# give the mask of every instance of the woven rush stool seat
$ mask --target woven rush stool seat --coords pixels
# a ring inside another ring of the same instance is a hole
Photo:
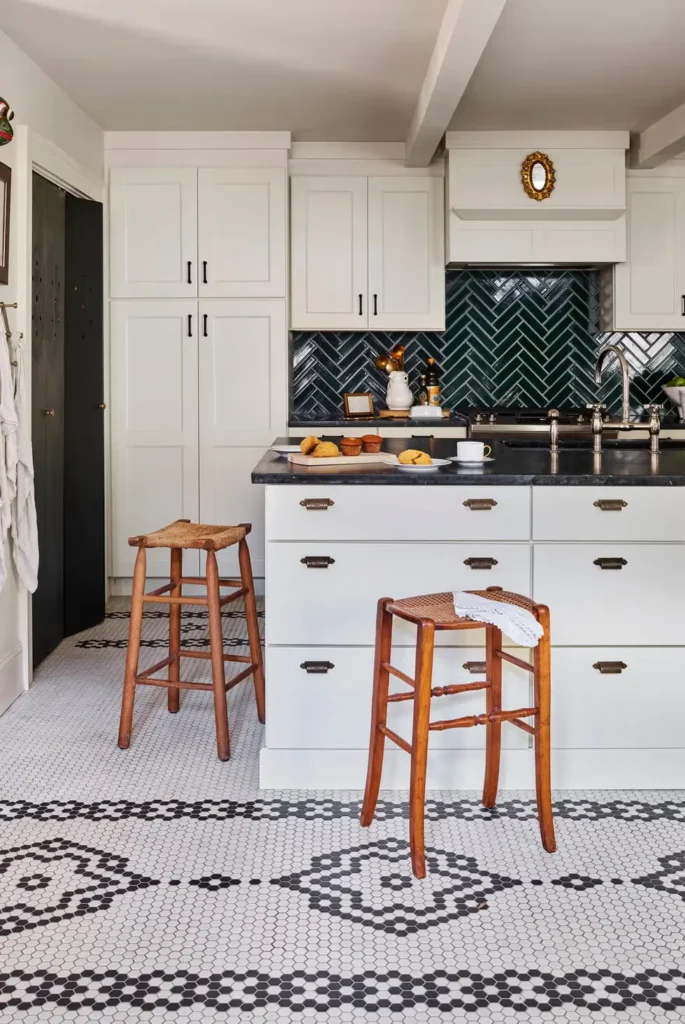
[[[420,879],[426,876],[424,822],[428,740],[430,732],[484,725],[486,730],[485,773],[482,802],[487,809],[495,806],[499,779],[502,724],[506,722],[534,737],[536,799],[540,834],[544,849],[552,854],[556,849],[551,797],[550,756],[550,617],[548,608],[524,596],[495,587],[467,592],[532,612],[544,632],[534,650],[533,665],[502,648],[502,631],[497,626],[456,615],[453,592],[445,592],[399,599],[383,598],[378,601],[371,726],[367,777],[360,824],[368,827],[373,820],[381,782],[385,742],[387,738],[410,755],[410,847],[413,874]],[[435,632],[442,630],[484,629],[486,633],[485,680],[432,687],[432,677]],[[457,694],[484,690],[486,709],[484,714],[434,721],[430,720],[431,698]],[[533,677],[533,706],[508,710],[502,710],[502,662],[508,662],[531,673]],[[413,677],[391,665],[393,620],[396,616],[417,626],[415,669]],[[413,719],[411,743],[387,726],[388,704],[413,700]],[[409,692],[389,693],[390,677],[398,679],[409,688]]]
[[[159,530],[129,538],[129,545],[138,547],[133,580],[129,635],[118,742],[119,748],[126,749],[130,746],[136,685],[164,686],[168,691],[168,711],[174,714],[180,710],[180,689],[212,691],[214,702],[218,757],[222,760],[230,759],[230,747],[226,692],[252,675],[259,721],[265,721],[265,686],[261,646],[250,556],[246,538],[251,529],[250,523],[233,526],[207,525],[178,520]],[[169,605],[169,655],[139,674],[138,667],[141,638],[143,609],[145,602]],[[221,607],[240,598],[244,598],[250,656],[224,654],[223,647]],[[208,610],[210,652],[181,649],[181,608],[183,604],[206,606]],[[170,582],[145,594],[146,564],[146,549],[163,547],[170,548]],[[192,682],[180,679],[181,658],[212,660],[212,683]],[[219,578],[216,552],[238,544],[240,580]],[[186,577],[182,575],[183,549],[198,549],[206,551],[206,577]],[[206,586],[206,597],[183,596],[183,584]],[[225,662],[241,663],[247,666],[227,682],[225,676]],[[168,678],[158,678],[155,674],[168,666]],[[231,594],[221,597],[221,587],[235,588]]]

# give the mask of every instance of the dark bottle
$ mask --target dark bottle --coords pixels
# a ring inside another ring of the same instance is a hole
[[[422,373],[420,376],[420,386],[418,394],[418,404],[424,406],[429,405],[429,398],[426,383],[426,375]]]
[[[425,376],[426,380],[426,388],[428,396],[428,404],[432,406],[440,406],[440,393],[439,370],[434,358],[430,357],[427,360],[427,364]]]

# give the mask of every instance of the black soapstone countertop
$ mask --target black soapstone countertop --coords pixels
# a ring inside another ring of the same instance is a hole
[[[356,484],[418,486],[483,485],[558,485],[685,486],[685,451],[669,450],[667,441],[658,456],[652,456],[649,450],[621,450],[606,446],[601,456],[595,457],[591,450],[563,449],[554,457],[546,447],[534,450],[511,448],[500,442],[491,441],[493,461],[474,468],[455,464],[424,474],[404,472],[388,464],[347,465],[344,457],[337,466],[293,466],[286,460],[268,449],[251,474],[254,484],[302,484],[317,480],[332,485]],[[431,438],[384,438],[383,450],[397,454],[408,447],[424,450],[438,459],[456,455],[457,439]],[[293,438],[278,438],[273,444],[293,444]],[[339,440],[342,435],[329,434],[324,439]]]
[[[461,427],[467,426],[462,418],[454,417],[439,417],[423,419],[414,419],[407,417],[392,417],[346,418],[341,415],[337,417],[305,419],[295,418],[290,420],[288,426],[307,435],[318,429],[325,428],[352,428],[365,427],[378,429],[383,428],[397,428],[402,429],[431,427],[435,429]]]

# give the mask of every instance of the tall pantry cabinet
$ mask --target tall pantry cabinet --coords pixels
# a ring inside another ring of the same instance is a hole
[[[263,166],[263,157],[252,166],[113,166],[110,173],[112,576],[131,577],[134,558],[127,537],[160,527],[177,518],[220,524],[253,523],[250,545],[255,576],[264,575],[263,494],[250,481],[251,468],[276,435],[286,433],[287,411],[286,222],[287,172],[285,159],[277,166]],[[168,551],[148,552],[148,576],[168,576]],[[220,554],[220,572],[232,575],[238,571],[236,551],[230,549]],[[185,552],[184,571],[193,575],[201,570],[199,552]]]

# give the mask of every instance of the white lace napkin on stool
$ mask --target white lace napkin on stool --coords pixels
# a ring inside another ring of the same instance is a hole
[[[476,621],[488,623],[496,626],[509,638],[517,644],[527,647],[535,647],[543,633],[543,628],[531,612],[518,606],[490,599],[474,594],[456,590],[453,595],[456,614]]]

